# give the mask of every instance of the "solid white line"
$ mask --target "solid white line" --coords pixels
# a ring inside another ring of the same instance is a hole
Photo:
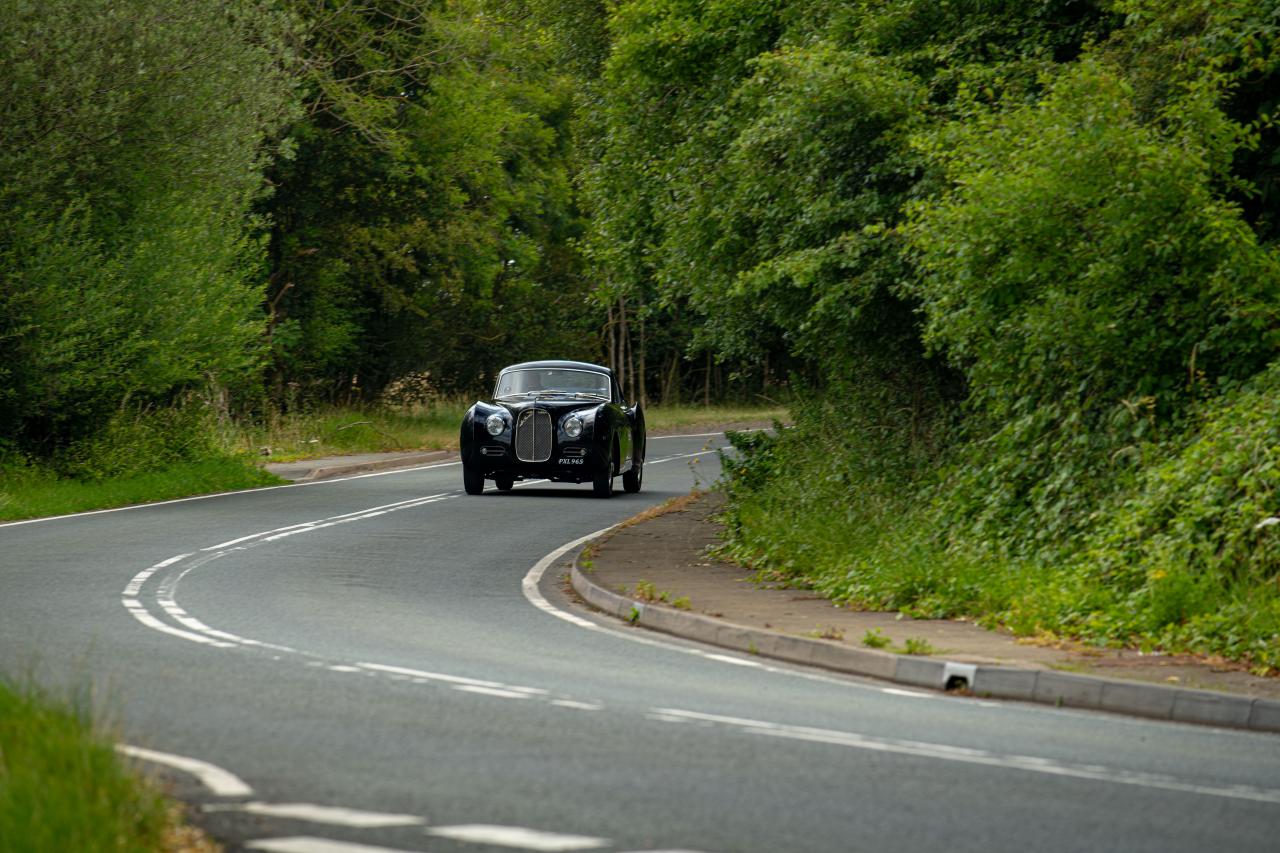
[[[250,796],[254,792],[250,786],[232,773],[205,761],[124,744],[118,744],[115,749],[122,754],[138,760],[171,767],[193,775],[216,796],[227,797]]]
[[[427,833],[431,835],[471,843],[477,843],[511,847],[552,853],[600,848],[609,844],[609,839],[595,837],[554,833],[520,827],[477,824],[428,828]]]
[[[563,545],[540,559],[526,574],[522,580],[521,588],[525,597],[531,604],[544,612],[582,628],[590,630],[606,630],[595,622],[557,608],[545,599],[537,587],[547,568],[569,551],[585,543],[602,535],[612,528],[612,526],[586,535]]]
[[[246,845],[246,849],[266,851],[270,853],[412,853],[401,849],[377,846],[310,837],[299,836],[295,837],[274,838],[249,841]]]
[[[269,803],[256,801],[239,804],[217,804],[205,806],[203,810],[207,812],[237,811],[264,816],[358,828],[377,828],[425,825],[426,821],[423,817],[412,815],[364,811],[340,807],[325,806],[303,803]]]
[[[528,572],[522,580],[522,592],[530,604],[550,615],[579,627],[668,651],[691,655],[723,663],[714,652],[709,652],[697,647],[681,645],[641,634],[635,631],[623,631],[612,628],[561,609],[550,603],[541,593],[538,586],[547,569],[566,553],[583,544],[602,535],[612,528],[605,528],[561,546],[538,561]],[[866,687],[844,679],[761,663],[759,667],[768,672],[828,684],[836,684],[848,687]]]

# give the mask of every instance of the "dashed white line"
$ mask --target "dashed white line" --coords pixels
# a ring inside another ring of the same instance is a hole
[[[575,710],[590,711],[598,711],[603,710],[605,706],[601,704],[562,699],[553,699],[550,704],[560,707]]]
[[[263,816],[364,829],[426,825],[426,820],[421,816],[368,811],[303,803],[282,803],[249,802],[236,804],[211,804],[202,808],[206,812],[219,812],[234,811]]]
[[[764,668],[764,665],[757,661],[749,660],[733,656],[713,653],[708,653],[704,656],[709,659],[746,667]]]
[[[965,763],[1081,779],[1226,798],[1280,804],[1280,790],[1243,785],[1214,786],[1188,782],[1169,776],[1091,765],[1072,765],[1041,757],[996,753],[985,750],[926,742],[870,736],[857,733],[783,724],[676,709],[655,708],[649,716],[652,720],[668,717],[686,721],[725,724],[752,734],[933,759]]]
[[[246,849],[266,851],[270,853],[413,853],[399,848],[391,848],[311,837],[298,836],[280,838],[260,839],[246,843]]]
[[[469,685],[456,685],[452,689],[460,691],[502,698],[515,699],[530,699],[530,694],[498,688]]]
[[[193,775],[216,796],[229,797],[250,796],[254,791],[248,784],[230,772],[210,763],[196,759],[119,743],[116,747],[118,752],[134,759],[170,767]]]
[[[466,842],[518,848],[549,853],[594,849],[610,844],[610,839],[596,837],[555,833],[520,827],[478,824],[464,825],[435,827],[427,830],[430,835]]]

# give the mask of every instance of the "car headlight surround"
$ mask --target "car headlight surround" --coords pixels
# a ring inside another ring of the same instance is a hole
[[[506,428],[506,422],[502,415],[498,413],[494,413],[489,415],[485,422],[488,433],[492,436],[499,436]]]
[[[571,438],[577,438],[582,434],[583,428],[583,420],[578,414],[572,414],[567,417],[563,423],[563,428],[567,436]]]

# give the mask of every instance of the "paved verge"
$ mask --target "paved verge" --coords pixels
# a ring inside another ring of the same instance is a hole
[[[715,496],[614,530],[582,552],[571,571],[572,586],[590,605],[633,624],[752,654],[938,690],[967,690],[977,695],[1110,711],[1185,722],[1280,732],[1280,682],[1190,659],[1145,656],[1172,674],[1164,684],[1071,671],[1109,664],[1121,675],[1141,669],[1122,665],[1137,653],[1053,649],[1024,645],[1009,635],[947,620],[905,620],[900,614],[862,613],[834,608],[828,600],[792,589],[764,589],[743,579],[745,568],[719,563],[706,555],[706,546],[718,539]],[[885,638],[905,632],[939,651],[936,656],[900,654],[857,645],[863,634],[846,641],[844,635],[862,629]],[[1199,678],[1236,692],[1172,686],[1183,679],[1193,683]],[[680,609],[652,599],[657,596],[682,603]]]

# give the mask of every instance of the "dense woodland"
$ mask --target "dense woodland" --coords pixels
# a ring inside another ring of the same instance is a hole
[[[796,427],[775,437],[746,437],[729,483],[731,554],[850,602],[936,615],[974,614],[1027,632],[1220,653],[1265,668],[1280,665],[1280,236],[1280,4],[1273,0],[452,0],[0,0],[0,453],[5,465],[47,465],[66,474],[94,473],[93,458],[140,418],[199,453],[207,423],[332,402],[351,404],[482,389],[503,364],[531,357],[574,356],[613,364],[632,396],[650,402],[792,395]]]

